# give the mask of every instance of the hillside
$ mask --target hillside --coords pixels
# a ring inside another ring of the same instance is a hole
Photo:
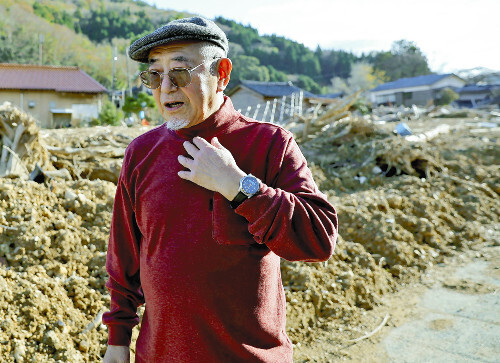
[[[132,40],[141,34],[148,32],[175,18],[194,15],[159,9],[139,0],[38,0],[0,0],[0,62],[13,63],[39,63],[41,50],[43,64],[56,65],[77,65],[107,87],[112,89],[113,81],[112,77],[113,57],[117,56],[114,89],[122,89],[135,80],[140,65],[126,60],[126,50]],[[430,73],[426,58],[413,42],[402,40],[395,43],[391,52],[376,52],[359,56],[340,50],[323,50],[319,48],[314,51],[297,42],[275,35],[260,35],[257,29],[220,17],[215,20],[228,35],[230,43],[230,56],[234,64],[230,87],[236,85],[240,78],[263,81],[283,81],[292,80],[296,85],[314,93],[333,91],[332,85],[338,88],[340,84],[348,90],[356,90],[358,82],[352,75],[353,65],[360,63],[367,65],[362,77],[371,79],[371,85],[405,76],[411,76]]]

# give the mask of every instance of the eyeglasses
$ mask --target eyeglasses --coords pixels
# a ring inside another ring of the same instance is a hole
[[[163,80],[165,76],[168,76],[173,85],[177,87],[186,87],[190,84],[192,80],[191,73],[192,72],[199,67],[205,63],[202,63],[191,69],[178,67],[170,69],[167,73],[160,73],[156,71],[152,70],[147,70],[140,73],[140,77],[143,84],[147,87],[151,89],[156,89],[160,87]]]

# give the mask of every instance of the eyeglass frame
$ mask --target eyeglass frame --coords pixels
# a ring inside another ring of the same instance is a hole
[[[192,72],[199,67],[204,64],[208,62],[206,61],[205,61],[200,64],[192,68],[178,67],[171,68],[167,73],[161,73],[157,71],[151,70],[147,70],[140,72],[139,77],[143,74],[154,72],[159,74],[160,78],[160,82],[158,86],[154,88],[149,86],[145,84],[142,78],[143,77],[140,77],[142,84],[144,84],[147,88],[152,89],[156,89],[161,88],[161,84],[162,84],[165,76],[168,76],[170,81],[175,87],[179,88],[188,87],[192,82],[192,77],[191,72]],[[169,74],[171,71],[175,71],[176,70],[184,70],[188,72],[189,76],[189,81],[186,85],[182,86],[177,85],[175,82]]]

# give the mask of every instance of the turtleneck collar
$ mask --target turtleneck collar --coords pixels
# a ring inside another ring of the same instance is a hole
[[[238,118],[238,114],[235,110],[229,97],[224,96],[224,101],[219,110],[202,122],[194,126],[173,131],[169,130],[171,133],[175,133],[179,137],[186,140],[192,139],[196,136],[202,137],[208,141],[213,137],[231,125]]]

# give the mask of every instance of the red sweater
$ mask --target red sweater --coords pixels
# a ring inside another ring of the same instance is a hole
[[[286,313],[284,292],[280,272],[280,257],[288,260],[325,261],[333,254],[337,233],[337,217],[334,208],[317,188],[303,156],[289,132],[275,125],[252,120],[235,111],[229,98],[225,98],[225,104],[212,117],[193,127],[172,132],[162,125],[138,137],[127,147],[117,188],[106,265],[110,278],[106,285],[111,294],[111,308],[102,318],[109,328],[109,345],[129,345],[133,326],[138,323],[137,306],[147,303],[136,348],[136,362],[227,362],[232,361],[292,362],[292,345],[285,332]],[[179,154],[187,155],[182,145],[185,140],[191,140],[195,135],[209,140],[215,136],[233,155],[237,164],[244,172],[253,174],[262,181],[261,192],[233,210],[223,196],[180,178],[176,173],[183,168],[176,159]]]

